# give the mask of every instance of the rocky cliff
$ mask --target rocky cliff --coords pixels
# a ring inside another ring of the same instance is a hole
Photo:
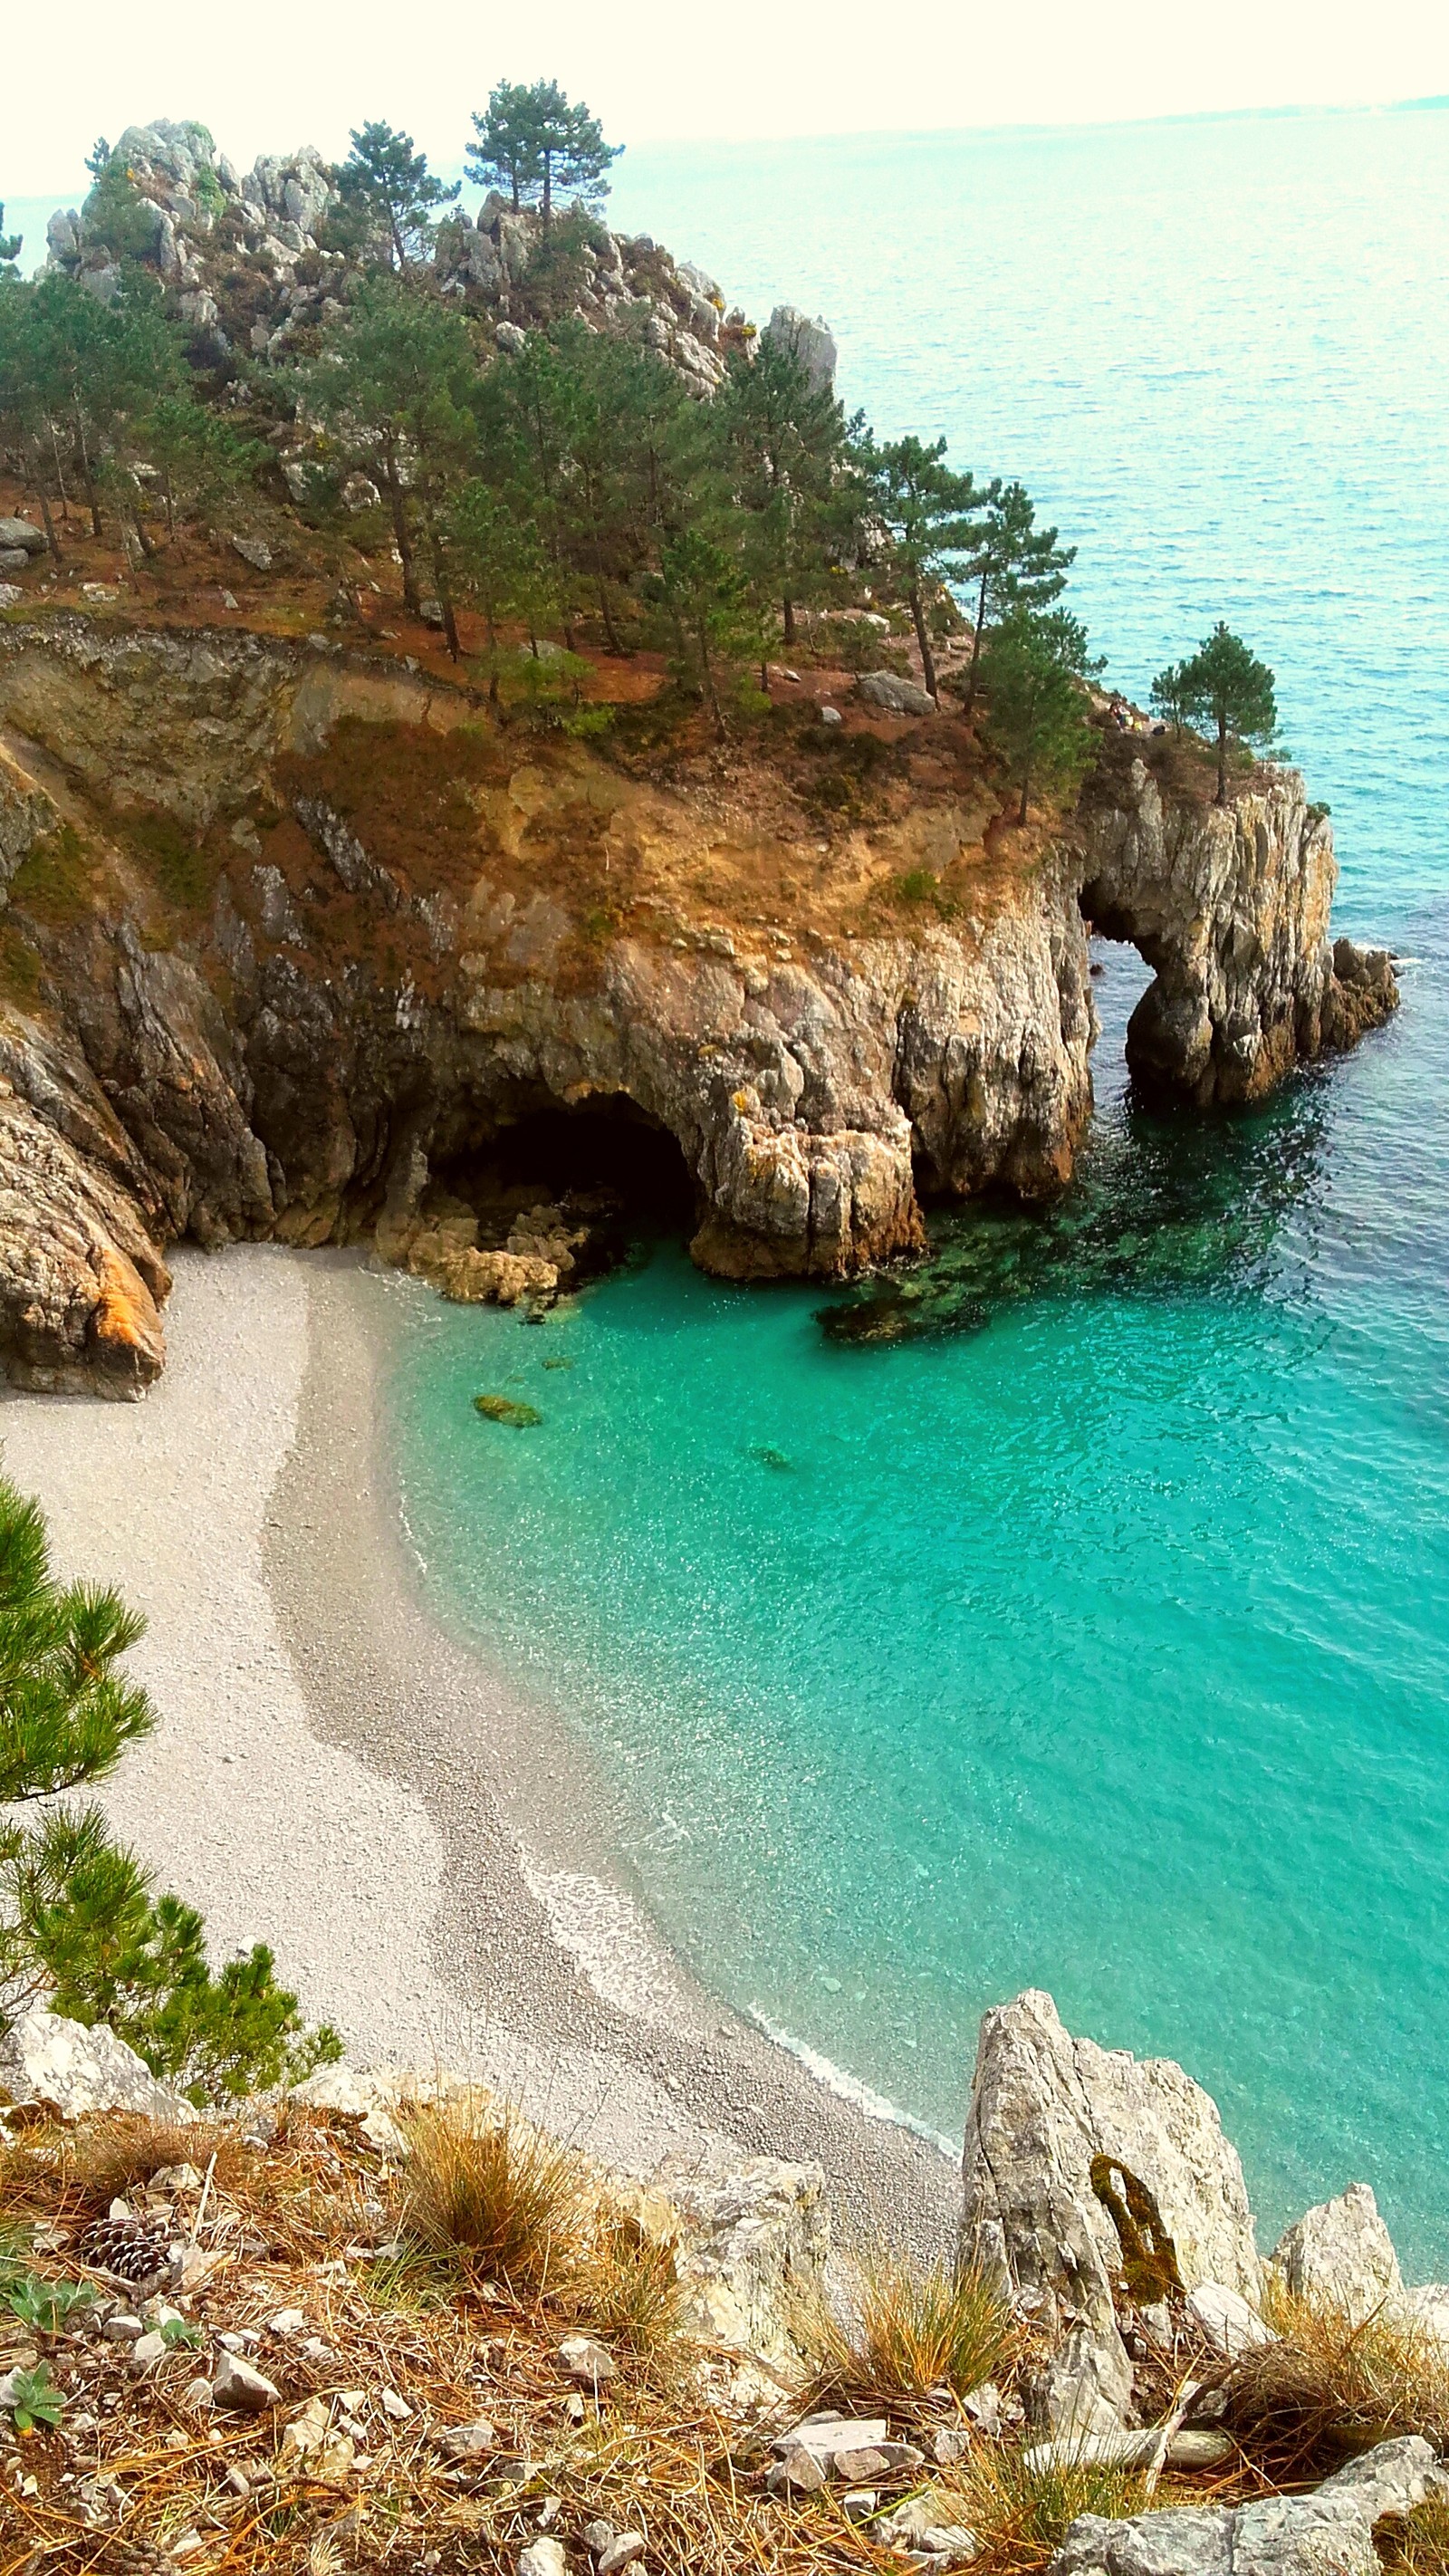
[[[1091,1107],[1088,925],[1135,942],[1158,975],[1131,1024],[1133,1070],[1200,1103],[1256,1098],[1300,1059],[1349,1043],[1397,1000],[1389,961],[1329,945],[1332,837],[1292,771],[1268,772],[1222,811],[1172,787],[1150,745],[1109,744],[1080,816],[1051,831],[1006,832],[961,719],[887,714],[860,702],[832,729],[807,704],[766,752],[672,751],[625,732],[608,755],[563,730],[500,724],[467,688],[376,653],[255,631],[121,623],[56,611],[0,624],[0,873],[10,890],[0,1034],[0,1346],[18,1383],[138,1393],[161,1367],[166,1243],[272,1236],[307,1245],[367,1236],[460,1295],[537,1293],[569,1270],[568,1212],[516,1199],[507,1225],[491,1224],[474,1185],[479,1157],[544,1113],[585,1113],[625,1124],[638,1150],[672,1155],[694,1201],[694,1256],[729,1277],[845,1276],[921,1244],[921,1194],[1003,1186],[1030,1201],[1065,1184]]]

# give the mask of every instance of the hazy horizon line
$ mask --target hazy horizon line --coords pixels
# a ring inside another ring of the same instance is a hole
[[[686,133],[651,135],[636,139],[625,148],[637,152],[680,150],[727,151],[751,148],[783,150],[846,143],[933,141],[959,137],[1062,136],[1244,121],[1449,111],[1449,91],[1389,100],[1283,102],[1215,108],[1174,110],[1136,116],[1071,120],[1029,120],[972,125],[849,127],[796,134],[692,135]],[[0,202],[16,206],[63,205],[68,192],[63,184],[57,189],[18,191]],[[434,166],[446,177],[462,171],[462,155],[455,162],[439,159]]]

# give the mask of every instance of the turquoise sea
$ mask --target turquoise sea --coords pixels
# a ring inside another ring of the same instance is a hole
[[[1288,741],[1336,819],[1343,927],[1391,940],[1410,959],[1397,1025],[1249,1118],[1151,1121],[1124,1086],[1121,1031],[1143,973],[1130,951],[1108,954],[1096,1132],[1077,1186],[1049,1219],[977,1211],[941,1221],[916,1336],[864,1348],[831,1336],[821,1291],[734,1291],[700,1278],[669,1243],[544,1326],[409,1298],[393,1396],[407,1512],[440,1600],[588,1739],[619,1800],[623,1860],[656,1919],[711,1986],[946,2134],[959,2133],[979,2010],[1030,1982],[1049,1986],[1071,2028],[1183,2061],[1215,2094],[1244,2156],[1266,2243],[1309,2201],[1368,2178],[1415,2278],[1449,2275],[1449,114],[1254,117],[1149,127],[635,152],[621,166],[615,217],[698,259],[758,315],[782,295],[831,319],[844,391],[885,429],[945,430],[960,463],[1022,476],[1080,549],[1077,598],[1118,683],[1135,691],[1224,614],[1274,663]],[[517,1392],[545,1415],[526,1436],[478,1420],[477,1389]]]

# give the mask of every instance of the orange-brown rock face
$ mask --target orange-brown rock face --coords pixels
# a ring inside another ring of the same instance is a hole
[[[842,1278],[921,1246],[919,1184],[961,1196],[994,1184],[1034,1201],[1064,1185],[1091,1110],[1092,1011],[1084,910],[1158,968],[1128,1041],[1135,1072],[1204,1102],[1253,1099],[1305,1055],[1352,1042],[1397,1000],[1389,962],[1328,944],[1332,841],[1288,771],[1223,810],[1170,806],[1141,764],[1089,795],[1078,823],[1001,840],[979,780],[938,719],[915,767],[909,726],[889,744],[894,788],[844,825],[801,822],[805,800],[759,764],[743,788],[704,768],[668,781],[562,737],[509,736],[427,681],[252,634],[102,632],[62,619],[0,630],[0,719],[10,730],[0,795],[0,857],[24,918],[27,851],[44,849],[29,1004],[0,1011],[0,1358],[21,1383],[138,1394],[160,1369],[165,1243],[273,1236],[301,1245],[369,1237],[455,1297],[535,1295],[570,1274],[566,1223],[547,1212],[487,1239],[448,1192],[457,1166],[539,1113],[621,1111],[675,1156],[699,1263],[729,1278]]]

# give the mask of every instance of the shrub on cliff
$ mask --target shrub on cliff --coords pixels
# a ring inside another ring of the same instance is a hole
[[[1225,803],[1226,773],[1230,748],[1240,745],[1268,746],[1277,729],[1274,672],[1253,654],[1247,644],[1220,621],[1195,655],[1181,665],[1169,666],[1152,682],[1152,704],[1181,730],[1186,721],[1206,718],[1214,730],[1217,768],[1216,802]]]
[[[145,1625],[110,1589],[58,1584],[51,1574],[44,1521],[37,1507],[0,1478],[0,1812],[0,2027],[38,2000],[81,2022],[107,2021],[162,2076],[199,2101],[219,2101],[300,2076],[341,2053],[332,2029],[304,2030],[296,1996],[276,1984],[271,1953],[262,1945],[211,1973],[201,1915],[170,1894],[155,1895],[149,1873],[112,1839],[100,1809],[68,1804],[69,1792],[96,1784],[114,1770],[127,1746],[151,1732],[156,1718],[145,1693],[117,1669]],[[46,1809],[33,1824],[17,1812],[38,1802]]]
[[[1032,790],[1064,795],[1075,793],[1091,761],[1094,747],[1084,681],[1104,665],[1088,655],[1086,629],[1067,611],[1018,609],[1005,619],[990,637],[984,664],[988,702],[987,741],[1005,762],[1010,780],[1019,791],[1018,824],[1026,825]]]

